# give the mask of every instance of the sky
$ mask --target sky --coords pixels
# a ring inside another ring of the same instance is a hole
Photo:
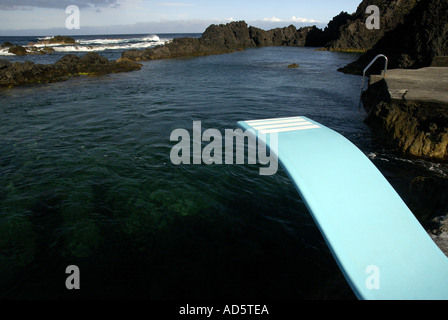
[[[0,36],[19,35],[51,35],[62,34],[69,35],[139,33],[202,33],[208,25],[243,20],[249,24],[266,30],[277,27],[282,27],[293,24],[298,27],[315,25],[322,28],[336,15],[343,11],[351,13],[355,11],[361,0],[280,0],[276,1],[254,0],[145,0],[0,0]],[[79,7],[79,29],[66,29],[66,20],[70,17],[70,13],[66,13],[66,8],[71,5]]]

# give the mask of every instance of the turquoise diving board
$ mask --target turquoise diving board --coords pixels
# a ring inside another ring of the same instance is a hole
[[[237,122],[240,127],[251,132],[269,148],[272,134],[278,134],[278,148],[272,148],[271,152],[276,149],[279,162],[291,179],[310,212],[343,274],[357,297],[362,300],[448,300],[448,258],[435,244],[397,193],[365,154],[348,140],[336,132],[306,117],[293,117]]]

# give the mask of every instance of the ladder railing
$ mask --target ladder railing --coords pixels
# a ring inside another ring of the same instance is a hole
[[[383,73],[384,79],[386,76],[388,65],[388,59],[384,54],[380,54],[375,57],[363,71],[362,86],[361,91],[361,95],[359,103],[359,108],[361,108],[362,99],[361,101],[363,90],[364,92],[365,77],[366,73],[371,66],[380,58],[384,58],[385,60],[384,72]]]

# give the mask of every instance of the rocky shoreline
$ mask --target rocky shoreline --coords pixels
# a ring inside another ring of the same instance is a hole
[[[13,63],[6,59],[0,59],[0,88],[11,88],[23,85],[42,84],[58,82],[67,80],[72,77],[84,75],[89,76],[100,76],[112,73],[126,72],[140,70],[142,65],[136,62],[125,59],[119,59],[116,61],[111,61],[95,52],[90,52],[81,57],[71,54],[64,55],[63,57],[53,64],[38,64],[28,61],[22,63],[18,62]],[[77,44],[73,38],[65,36],[56,36],[50,38],[41,40],[35,43],[31,43],[26,47],[17,45],[7,42],[3,43],[0,47],[8,49],[8,52],[16,55],[45,54],[54,52],[53,48],[46,45],[68,45]]]
[[[82,74],[94,75],[139,70],[141,66],[137,61],[148,61],[158,59],[201,56],[228,53],[251,47],[272,46],[317,46],[324,43],[323,31],[315,27],[306,27],[298,29],[292,25],[288,27],[265,31],[254,27],[250,27],[243,21],[221,25],[210,25],[200,38],[192,38],[188,37],[176,38],[164,45],[142,50],[133,49],[123,52],[121,58],[113,62],[95,53],[90,53],[79,59],[73,55],[67,55],[52,65],[41,65],[30,62],[18,63],[11,63],[5,59],[0,59],[0,87],[7,88],[23,85],[54,82],[66,80],[70,76]],[[35,44],[30,44],[27,48],[9,43],[2,44],[2,48],[8,48],[9,52],[19,55],[52,53],[53,48],[45,46],[52,44],[74,44],[75,40],[69,37],[58,36]]]
[[[137,61],[144,61],[184,57],[191,57],[229,53],[250,48],[268,46],[318,46],[324,44],[323,39],[322,30],[315,27],[306,27],[298,29],[293,25],[283,28],[278,28],[267,31],[254,27],[249,27],[245,21],[239,21],[218,25],[212,25],[207,28],[200,38],[176,38],[172,41],[164,45],[142,50],[135,49],[126,51],[122,53],[122,58]]]
[[[367,113],[366,123],[371,127],[376,137],[383,145],[395,149],[402,154],[408,157],[414,157],[426,159],[430,161],[439,161],[448,162],[448,68],[426,68],[415,70],[406,70],[395,69],[389,71],[386,78],[379,76],[372,76],[368,88],[362,95],[362,100]]]
[[[62,81],[75,74],[99,75],[114,72],[121,72],[138,70],[140,65],[135,62],[184,57],[191,57],[229,53],[252,47],[277,46],[320,47],[325,45],[339,20],[335,19],[325,31],[314,26],[310,27],[297,28],[292,25],[282,28],[278,28],[266,31],[255,27],[249,27],[245,21],[232,22],[224,25],[212,25],[207,28],[200,38],[183,37],[174,39],[163,45],[141,50],[136,49],[124,51],[120,59],[114,62],[107,62],[97,54],[89,53],[84,60],[77,61],[73,55],[67,55],[53,65],[39,65],[28,62],[11,64],[6,59],[0,60],[0,86],[5,88],[36,83],[45,83]],[[25,47],[7,43],[2,44],[2,48],[7,48],[12,53],[19,55],[52,53],[53,49],[46,45],[57,44],[74,44],[75,40],[69,37],[56,36]],[[87,59],[89,63],[84,63]]]
[[[96,53],[92,52],[80,57],[70,54],[66,55],[55,63],[50,65],[44,64],[38,64],[28,61],[21,63],[17,62],[13,63],[7,60],[0,59],[0,88],[10,88],[22,85],[51,83],[55,82],[64,81],[71,77],[83,75],[92,76],[99,76],[112,73],[126,72],[140,70],[142,65],[136,62],[120,59],[116,61],[110,61]]]

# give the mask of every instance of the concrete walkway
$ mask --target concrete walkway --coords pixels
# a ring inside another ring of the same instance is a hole
[[[392,99],[414,101],[439,103],[448,105],[448,67],[425,67],[427,68],[415,69],[391,69],[387,71],[386,78],[388,89]],[[377,75],[373,75],[369,77],[371,84],[383,79],[383,76]]]

